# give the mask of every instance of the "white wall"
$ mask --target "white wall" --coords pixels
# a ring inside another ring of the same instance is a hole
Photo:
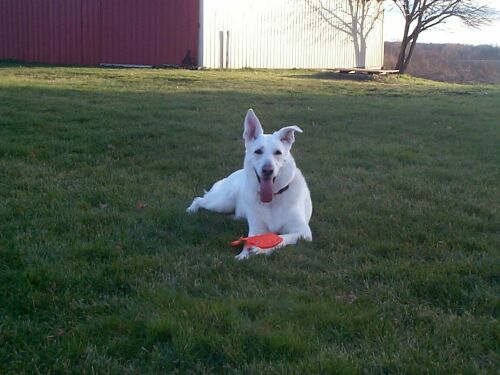
[[[200,65],[209,68],[227,67],[232,68],[336,68],[359,66],[360,61],[368,68],[380,68],[383,63],[383,16],[375,22],[374,28],[366,39],[368,48],[365,55],[356,54],[352,35],[342,31],[325,21],[319,12],[306,5],[306,0],[201,0],[200,5],[201,26],[200,37]],[[348,2],[358,0],[324,0],[323,4],[332,9],[341,6],[343,10],[337,8],[335,15],[341,15],[344,21],[353,22],[349,14]],[[220,35],[221,30],[223,34],[222,57],[221,52]],[[229,51],[227,51],[227,31],[229,31]],[[339,24],[340,20],[332,21],[335,24]]]

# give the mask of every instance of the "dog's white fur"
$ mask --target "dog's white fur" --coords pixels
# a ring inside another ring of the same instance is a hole
[[[234,213],[236,217],[247,218],[249,230],[248,236],[272,232],[280,235],[283,239],[282,243],[274,248],[264,252],[267,254],[282,246],[294,244],[301,238],[311,242],[312,238],[309,222],[312,212],[312,204],[308,187],[290,152],[294,139],[294,132],[303,132],[298,126],[287,126],[272,134],[264,134],[260,123],[253,110],[249,109],[245,118],[243,135],[246,149],[244,163],[244,168],[215,183],[211,189],[202,197],[197,197],[187,209],[187,213],[193,213],[202,208],[221,213]],[[263,199],[260,195],[260,180],[268,181],[272,177],[272,196]],[[245,246],[242,251],[236,258],[240,260],[247,258],[251,255],[265,253],[260,249]],[[272,199],[269,203],[262,201]]]

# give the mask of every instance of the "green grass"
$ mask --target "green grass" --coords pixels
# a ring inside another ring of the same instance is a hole
[[[0,374],[146,374],[150,373],[277,374],[454,374],[497,373],[499,367],[500,181],[500,88],[496,86],[466,86],[435,83],[406,77],[354,82],[312,72],[137,70],[20,66],[0,64]],[[242,122],[247,108],[253,107],[268,132],[287,124],[299,124],[305,133],[298,135],[293,153],[311,188],[314,210],[311,226],[315,241],[286,248],[270,256],[237,263],[227,242],[245,234],[246,223],[208,212],[187,216],[184,211],[192,198],[243,164]]]

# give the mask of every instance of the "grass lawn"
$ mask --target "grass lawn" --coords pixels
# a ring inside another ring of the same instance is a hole
[[[303,71],[229,71],[137,70],[19,66],[0,63],[0,374],[146,374],[150,373],[181,374],[423,374],[495,373],[499,370],[500,180],[500,87],[450,85],[402,77],[362,82],[341,80],[327,74]],[[270,256],[237,263],[228,242],[246,233],[246,223],[208,212],[190,216],[184,213],[192,198],[243,164],[242,124],[247,108],[253,107],[268,132],[287,124],[299,124],[305,132],[297,135],[293,153],[310,186],[314,209],[311,225],[315,241],[286,248]]]

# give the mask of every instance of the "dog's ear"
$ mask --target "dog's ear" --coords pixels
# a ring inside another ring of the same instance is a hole
[[[246,115],[244,122],[244,130],[243,137],[246,143],[247,142],[251,141],[263,134],[263,130],[259,120],[252,109],[249,109]]]
[[[277,135],[282,142],[290,146],[294,143],[295,139],[294,134],[295,131],[302,133],[303,131],[298,126],[294,125],[285,127],[276,132]]]

